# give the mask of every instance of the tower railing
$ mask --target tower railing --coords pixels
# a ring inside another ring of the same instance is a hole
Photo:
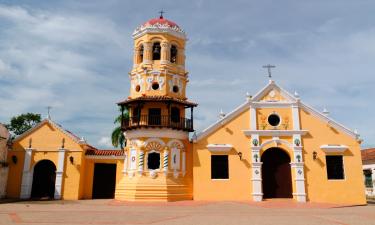
[[[182,117],[178,117],[171,115],[139,115],[141,116],[136,116],[127,118],[123,118],[122,123],[122,130],[129,130],[139,128],[146,128],[150,127],[151,128],[155,127],[164,128],[169,128],[191,132],[195,131],[194,130],[193,127],[193,123],[191,119],[189,119]]]

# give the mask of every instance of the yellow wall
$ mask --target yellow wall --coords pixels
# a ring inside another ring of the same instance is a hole
[[[212,134],[194,144],[194,152],[193,150],[194,160],[193,168],[194,174],[194,200],[251,200],[252,198],[251,194],[252,190],[251,183],[251,177],[250,144],[250,140],[244,135],[242,130],[248,129],[250,115],[249,111],[245,111],[231,121],[222,126],[222,127]],[[222,153],[212,153],[205,148],[209,144],[229,144],[233,145],[233,149],[228,153],[229,179],[227,180],[211,180],[211,154],[224,154]],[[242,160],[239,159],[238,152],[242,152]]]
[[[352,204],[366,204],[365,193],[363,182],[362,167],[360,148],[360,144],[355,140],[341,131],[331,127],[327,123],[322,121],[301,109],[300,113],[301,123],[301,128],[309,131],[307,135],[303,137],[302,142],[303,146],[303,157],[305,161],[306,191],[308,200],[316,202],[330,202]],[[343,155],[345,180],[328,180],[327,177],[325,155],[327,154],[321,150],[320,146],[325,144],[339,144],[348,146],[349,150],[345,151]],[[317,160],[313,160],[313,153],[315,150],[318,154]]]

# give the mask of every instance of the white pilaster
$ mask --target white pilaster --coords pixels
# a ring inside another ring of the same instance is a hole
[[[186,151],[184,150],[182,150],[182,175],[185,176],[186,174]]]
[[[124,155],[125,156],[124,160],[124,164],[122,172],[124,174],[126,174],[127,170],[128,160],[128,155],[126,151]]]
[[[24,162],[22,179],[21,188],[20,198],[23,199],[27,199],[31,197],[32,181],[33,175],[33,171],[31,170],[30,169],[32,153],[33,149],[29,148],[27,149],[25,149],[25,155]]]
[[[298,102],[294,103],[293,103],[291,108],[292,110],[293,124],[293,128],[294,130],[298,130],[302,129],[300,127],[300,122],[299,109]]]
[[[58,162],[56,174],[55,184],[55,188],[54,199],[61,199],[62,195],[61,190],[62,192],[62,185],[64,172],[65,162],[65,157],[66,149],[59,149],[58,154]]]
[[[253,130],[257,130],[256,112],[256,108],[252,105],[250,105],[250,129]]]
[[[252,177],[251,182],[252,180],[252,185],[253,193],[252,191],[253,200],[256,201],[262,201],[263,197],[262,186],[262,176],[261,172],[262,168],[262,162],[260,162],[260,157],[259,153],[260,151],[260,147],[258,146],[252,146]]]

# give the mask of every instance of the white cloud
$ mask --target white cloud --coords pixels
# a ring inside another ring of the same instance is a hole
[[[111,139],[108,137],[101,137],[98,142],[97,144],[100,146],[101,146],[109,148],[115,148],[112,146]]]

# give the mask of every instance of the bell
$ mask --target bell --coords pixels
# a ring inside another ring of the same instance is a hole
[[[158,46],[157,45],[154,49],[153,53],[160,53],[160,50]]]

